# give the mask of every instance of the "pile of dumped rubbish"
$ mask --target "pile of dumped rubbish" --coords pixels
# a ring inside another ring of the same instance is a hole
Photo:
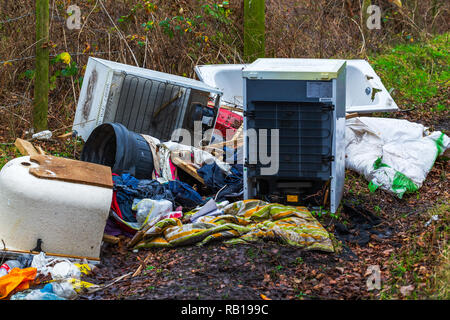
[[[172,142],[162,143],[155,138],[145,136],[153,155],[153,171],[148,179],[139,179],[128,173],[108,173],[112,182],[112,188],[96,187],[111,191],[111,200],[107,209],[101,204],[96,205],[108,214],[102,231],[97,225],[97,234],[104,236],[96,241],[118,241],[118,235],[128,239],[127,244],[130,249],[193,245],[204,245],[212,241],[221,241],[232,244],[266,240],[276,241],[310,250],[334,251],[333,246],[327,231],[312,215],[306,207],[294,207],[257,200],[243,200],[243,168],[241,164],[229,165],[206,151]],[[49,237],[38,240],[38,247],[30,250],[33,254],[25,254],[26,250],[13,249],[9,252],[22,253],[17,259],[7,261],[2,265],[5,275],[0,278],[1,299],[22,300],[56,300],[75,299],[80,292],[91,292],[103,287],[80,280],[81,276],[93,269],[98,260],[94,254],[83,258],[84,263],[73,263],[67,258],[52,255],[56,250],[52,242],[61,242],[65,236],[60,234],[61,239]],[[15,159],[20,169],[39,168],[39,156],[33,155]],[[54,226],[60,229],[62,222],[48,215],[41,218],[48,233]],[[55,253],[64,255],[71,252],[70,246],[75,246],[75,241],[64,241],[65,248]],[[47,168],[52,168],[51,163],[63,160],[43,155]],[[15,165],[12,161],[2,172],[6,181],[10,170],[14,170]],[[86,226],[74,223],[70,227],[79,232]],[[76,161],[80,165],[86,166],[91,163]],[[40,250],[53,252],[48,256]],[[73,170],[73,166],[66,166],[65,170]],[[44,179],[45,183],[52,183],[52,179]],[[80,201],[79,210],[85,209]],[[54,166],[52,175],[58,174]],[[73,160],[64,159],[74,165]],[[85,148],[90,148],[88,140]],[[41,179],[32,175],[31,179]],[[49,192],[55,191],[47,186]],[[77,216],[82,219],[82,213]],[[35,225],[36,221],[29,222]]]
[[[0,172],[0,238],[4,245],[0,275],[0,299],[23,300],[50,300],[75,299],[80,292],[100,290],[103,286],[81,281],[82,275],[91,271],[100,260],[100,248],[103,242],[117,243],[122,238],[130,250],[193,245],[202,246],[214,241],[233,244],[261,241],[273,241],[310,250],[335,252],[329,233],[310,212],[310,207],[269,201],[265,198],[246,198],[243,159],[245,140],[244,124],[245,114],[241,106],[214,98],[204,93],[222,93],[229,101],[242,95],[226,88],[217,89],[215,85],[149,71],[145,75],[149,79],[136,85],[132,99],[123,101],[112,94],[108,99],[94,94],[97,76],[89,78],[95,72],[96,62],[116,68],[119,64],[97,60],[88,65],[73,132],[63,138],[79,135],[86,141],[80,161],[46,155],[42,149],[36,150],[29,141],[18,139],[16,145],[23,156],[8,162]],[[345,140],[339,143],[345,146],[345,167],[365,176],[372,191],[381,188],[401,198],[405,192],[413,192],[421,186],[436,158],[450,148],[450,138],[439,132],[429,132],[423,126],[402,120],[362,117],[346,117]],[[199,120],[202,139],[193,144],[182,143],[178,136],[167,138],[166,128],[184,129],[195,136],[192,123]],[[125,86],[116,93],[124,93],[127,100],[134,78],[125,77],[119,81]],[[163,119],[159,123],[145,122],[147,111]],[[110,110],[98,118],[101,112],[93,107],[108,102]],[[325,203],[330,192],[329,184],[325,184],[321,202]],[[156,86],[146,86],[153,81],[167,92],[161,95]],[[51,139],[51,131],[46,133],[32,139]],[[234,88],[237,83],[225,82]],[[130,66],[128,72],[138,72]],[[389,101],[391,110],[395,103]]]
[[[270,203],[259,200],[242,200],[243,188],[243,168],[241,164],[231,165],[224,162],[205,151],[171,142],[153,144],[154,179],[138,179],[127,173],[117,174],[113,173],[113,200],[105,232],[111,236],[126,235],[132,238],[128,244],[130,248],[160,247],[190,245],[202,245],[214,240],[232,243],[263,240],[274,240],[309,249],[320,249],[326,251],[333,251],[329,235],[305,207],[293,207]],[[198,190],[180,179],[182,173],[194,179]],[[189,154],[187,162],[179,158],[180,153]]]
[[[439,131],[430,132],[427,128],[420,124],[398,119],[359,117],[347,120],[346,131],[346,167],[364,176],[369,182],[369,189],[373,192],[378,188],[388,191],[401,199],[405,193],[417,191],[422,185],[438,156],[442,155],[450,146],[450,140],[448,136]]]
[[[86,261],[79,263],[74,263],[65,258],[55,258],[47,257],[44,252],[34,255],[29,254],[20,256],[15,260],[9,260],[2,264],[0,271],[2,275],[0,278],[0,300],[9,297],[10,300],[68,300],[76,298],[80,292],[87,290],[94,291],[100,286],[81,280],[82,274],[87,275],[96,267]]]

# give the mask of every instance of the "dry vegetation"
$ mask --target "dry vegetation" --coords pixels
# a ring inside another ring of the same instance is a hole
[[[90,55],[130,64],[135,64],[159,71],[194,77],[193,67],[198,64],[217,63],[242,63],[243,41],[242,35],[243,1],[180,0],[164,1],[127,0],[119,1],[93,0],[84,1],[50,0],[50,39],[49,44],[53,58],[63,52],[69,52],[76,64],[71,76],[59,76],[52,80],[52,89],[49,101],[49,126],[51,130],[65,130],[71,125],[85,65]],[[347,58],[364,57],[380,50],[393,43],[417,41],[448,30],[450,4],[446,1],[404,1],[401,8],[392,1],[371,1],[382,8],[382,29],[365,31],[359,1],[291,0],[287,1],[269,0],[266,9],[267,56],[286,57],[314,57]],[[1,140],[5,142],[24,135],[31,127],[31,115],[35,43],[34,28],[34,2],[19,0],[0,0],[0,107]],[[77,4],[81,9],[83,27],[79,30],[70,30],[66,27],[67,9],[70,4]],[[53,63],[51,76],[63,67],[62,63]],[[214,6],[224,3],[222,7]]]

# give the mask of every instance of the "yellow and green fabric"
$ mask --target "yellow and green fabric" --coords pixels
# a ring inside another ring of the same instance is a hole
[[[146,232],[143,240],[137,244],[135,248],[171,247],[196,244],[203,245],[214,240],[233,244],[259,241],[264,240],[272,240],[310,250],[319,250],[329,252],[334,251],[330,236],[323,226],[319,223],[305,207],[294,207],[270,203],[259,200],[244,200],[230,204],[223,208],[224,214],[219,216],[205,216],[197,219],[195,223],[182,224],[181,220],[172,218],[159,221]],[[185,217],[190,215],[192,213],[186,213]]]

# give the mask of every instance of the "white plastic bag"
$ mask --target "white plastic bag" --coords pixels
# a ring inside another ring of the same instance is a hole
[[[70,278],[80,279],[81,275],[81,272],[79,268],[74,264],[69,261],[64,261],[58,263],[54,265],[50,272],[52,279],[56,280],[60,280]]]
[[[32,139],[43,140],[49,140],[52,136],[52,132],[48,130],[45,130],[32,135]]]
[[[66,281],[61,281],[63,282],[52,282],[52,288],[54,293],[60,297],[67,299],[73,299],[77,297],[77,293],[74,289],[72,284],[71,283]]]
[[[363,175],[369,182],[369,189],[374,192],[378,187],[388,191],[401,198],[405,192],[413,192],[419,189],[433,165],[437,157],[450,147],[450,138],[438,131],[430,133],[427,128],[422,125],[405,120],[382,118],[359,117],[346,120],[346,167]]]
[[[55,264],[62,262],[66,262],[70,263],[70,261],[66,259],[62,258],[47,258],[44,252],[40,252],[40,253],[34,256],[31,265],[31,267],[36,268],[38,274],[46,275],[51,274],[52,271]]]
[[[136,219],[140,226],[149,223],[154,220],[158,220],[158,218],[162,215],[169,213],[173,210],[173,206],[171,202],[167,200],[160,200],[144,199],[134,204],[133,209],[136,213]]]

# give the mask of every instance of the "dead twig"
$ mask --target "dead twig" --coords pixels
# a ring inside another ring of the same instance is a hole
[[[113,279],[111,283],[104,285],[100,285],[97,287],[91,288],[87,288],[87,292],[90,294],[98,291],[103,290],[124,279],[132,275],[132,272],[126,274]]]
[[[133,274],[132,277],[135,277],[141,274],[143,268],[147,265],[148,261],[152,257],[153,253],[151,251],[144,260]]]
[[[116,30],[120,38],[122,39],[129,50],[133,58],[136,65],[137,66],[139,67],[139,65],[136,58],[126,39],[121,32],[117,26],[114,21],[111,17],[109,13],[105,7],[102,1],[103,0],[99,0],[99,2],[112,24]]]

